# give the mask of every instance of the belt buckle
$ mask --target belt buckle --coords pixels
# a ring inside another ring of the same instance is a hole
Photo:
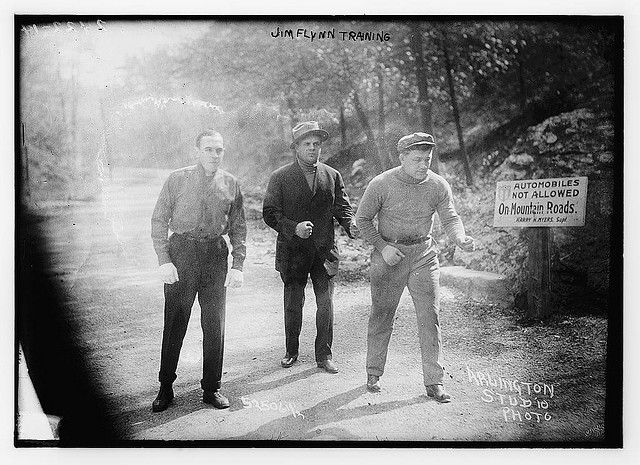
[[[213,242],[220,238],[220,236],[212,237],[198,237],[186,235],[184,237],[188,240],[195,241],[200,243],[204,243]]]
[[[411,239],[410,238],[404,239],[400,239],[396,241],[397,244],[406,245],[408,246],[413,245],[417,245],[425,242],[429,238],[419,237],[421,238],[417,238]]]

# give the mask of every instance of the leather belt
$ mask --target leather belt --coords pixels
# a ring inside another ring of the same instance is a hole
[[[176,232],[176,236],[183,239],[191,241],[203,243],[214,242],[221,240],[223,240],[222,236],[206,237],[196,237],[183,234],[177,234]]]
[[[415,245],[427,242],[427,241],[431,240],[431,236],[425,236],[427,237],[409,238],[402,238],[394,240],[390,240],[383,238],[386,242],[403,245]]]

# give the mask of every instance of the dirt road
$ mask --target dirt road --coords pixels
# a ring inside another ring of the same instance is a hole
[[[228,291],[223,391],[231,400],[231,409],[220,411],[202,402],[199,384],[202,363],[199,309],[196,302],[183,348],[174,389],[177,398],[167,412],[151,413],[151,403],[156,394],[162,326],[163,288],[156,274],[157,264],[150,238],[150,215],[167,172],[131,170],[116,172],[113,180],[104,184],[102,202],[49,206],[43,211],[51,270],[67,297],[68,317],[81,327],[81,345],[89,353],[89,366],[127,440],[213,440],[226,439],[355,441],[593,441],[603,438],[606,320],[590,317],[565,317],[561,325],[519,326],[514,314],[491,303],[469,301],[460,290],[444,289],[441,317],[446,361],[446,386],[454,402],[442,405],[426,397],[421,381],[420,360],[413,308],[409,296],[404,295],[397,314],[381,393],[373,394],[365,390],[366,325],[370,299],[367,281],[340,282],[336,288],[334,355],[341,371],[333,376],[315,367],[313,352],[315,302],[310,286],[307,291],[299,363],[287,370],[279,367],[284,341],[281,280],[273,268],[274,233],[258,221],[250,222],[244,287]]]

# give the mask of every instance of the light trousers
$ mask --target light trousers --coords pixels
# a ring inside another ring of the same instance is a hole
[[[444,369],[443,365],[442,342],[439,315],[440,288],[439,283],[439,264],[436,251],[426,244],[420,244],[407,246],[398,244],[393,245],[406,255],[396,266],[388,266],[379,251],[374,249],[371,258],[371,266],[370,273],[372,304],[368,325],[366,373],[381,376],[384,372],[395,313],[404,289],[408,287],[415,308],[422,361],[423,380],[425,385],[442,384]]]

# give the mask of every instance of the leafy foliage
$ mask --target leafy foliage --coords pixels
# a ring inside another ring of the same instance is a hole
[[[91,36],[34,35],[20,43],[20,121],[25,124],[32,190],[44,190],[49,196],[71,197],[74,182],[99,189],[98,181],[113,165],[175,168],[193,162],[195,136],[204,128],[215,127],[226,139],[225,167],[241,177],[249,198],[259,199],[270,171],[290,160],[290,129],[298,120],[317,119],[332,136],[323,148],[323,157],[349,177],[354,161],[360,163],[360,180],[351,187],[356,200],[369,177],[398,163],[395,144],[402,135],[424,129],[420,106],[429,105],[443,173],[452,182],[459,211],[471,235],[479,236],[480,249],[473,255],[456,254],[443,238],[443,260],[511,276],[517,286],[524,278],[527,239],[514,229],[495,229],[492,225],[494,183],[498,179],[552,176],[591,175],[601,195],[588,197],[593,223],[582,238],[562,232],[555,237],[562,252],[556,262],[585,274],[591,288],[606,289],[609,275],[605,265],[580,270],[589,261],[584,244],[608,240],[612,197],[613,129],[611,115],[617,62],[621,40],[619,19],[595,18],[565,18],[463,21],[450,18],[427,21],[355,21],[348,19],[295,22],[213,20],[201,38],[129,59],[115,84],[98,88],[78,79],[82,66],[94,59]],[[456,122],[461,126],[476,185],[463,184]],[[372,40],[351,40],[339,31],[385,32]],[[420,57],[409,39],[418,24],[424,48]],[[301,27],[307,34],[333,31],[335,37],[309,39],[297,33]],[[418,82],[426,82],[427,102],[419,102]],[[416,76],[416,58],[424,61],[424,76]],[[293,31],[291,37],[274,37],[276,29]],[[459,121],[454,121],[452,98],[460,109]],[[446,77],[450,70],[455,96]],[[444,58],[445,38],[450,62]]]

